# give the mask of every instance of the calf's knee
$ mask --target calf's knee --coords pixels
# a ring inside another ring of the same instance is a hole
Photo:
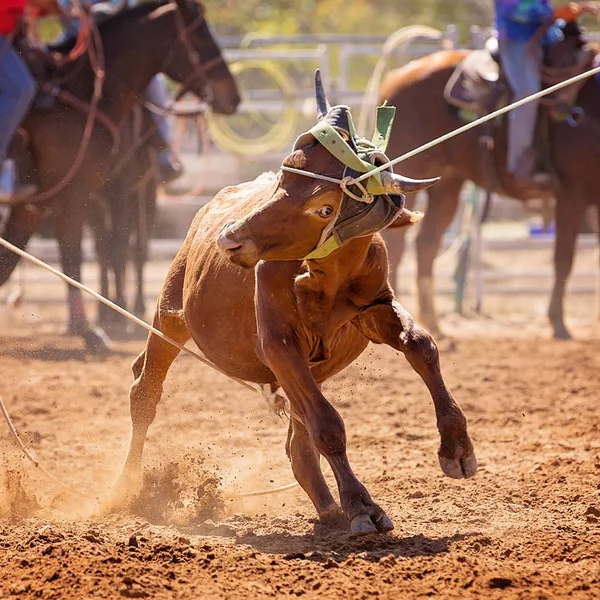
[[[439,352],[436,344],[432,336],[423,328],[416,326],[404,334],[404,342],[411,352],[417,355],[427,364],[435,364],[439,359]]]

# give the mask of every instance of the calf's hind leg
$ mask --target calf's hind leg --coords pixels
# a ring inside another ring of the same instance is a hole
[[[163,382],[172,363],[180,352],[178,348],[150,332],[144,351],[135,359],[132,368],[135,379],[130,389],[131,439],[125,464],[119,483],[129,486],[139,482],[141,470],[143,448],[147,432],[156,415],[156,408],[161,397]],[[178,265],[176,260],[167,277],[160,296],[152,325],[182,345],[191,338],[182,315],[182,292],[185,267]]]
[[[467,431],[467,423],[464,414],[446,386],[441,373],[438,350],[432,336],[424,329],[415,325],[411,315],[394,299],[391,303],[374,305],[363,311],[353,322],[366,337],[375,343],[384,343],[403,353],[410,364],[423,380],[429,390],[434,403],[441,442],[438,454],[440,465],[444,473],[453,478],[471,477],[476,473],[477,464],[472,444]]]
[[[317,511],[320,521],[325,524],[334,524],[344,519],[343,515],[332,495],[323,476],[320,465],[320,455],[312,441],[306,427],[298,420],[292,416],[290,420],[288,435],[286,446],[286,452],[290,460],[295,478],[310,498]]]

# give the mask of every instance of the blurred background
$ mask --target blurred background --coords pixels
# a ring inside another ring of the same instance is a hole
[[[178,115],[170,117],[175,133],[175,147],[185,168],[185,174],[160,192],[149,257],[161,265],[158,270],[148,269],[149,297],[153,299],[168,263],[175,254],[194,214],[224,186],[250,180],[266,170],[276,170],[297,136],[315,123],[314,70],[320,67],[330,102],[350,105],[360,133],[371,136],[364,125],[373,108],[380,79],[388,71],[442,48],[481,48],[491,31],[493,8],[490,0],[463,0],[459,2],[420,0],[367,2],[363,0],[247,0],[242,4],[233,0],[205,0],[206,12],[244,97],[235,116],[214,116],[208,111],[198,113],[196,99],[184,97],[178,104]],[[552,223],[543,223],[542,206],[534,201],[527,204],[507,198],[494,199],[489,219],[483,227],[476,286],[478,295],[495,294],[494,307],[503,310],[507,306],[505,296],[522,293],[533,299],[534,312],[544,313],[552,274],[551,262],[554,239]],[[594,293],[597,269],[596,244],[597,218],[590,212],[580,242],[571,290],[586,297]],[[437,294],[450,298],[455,293],[457,254],[442,254],[438,266]],[[402,266],[402,279],[408,308],[412,307],[414,262],[411,242],[415,232],[409,232],[408,255]],[[29,248],[44,260],[57,261],[57,246],[49,233],[42,232]],[[465,227],[461,210],[443,242],[446,249]],[[402,43],[402,32],[417,25],[424,35],[408,44]],[[24,266],[20,284],[46,276]],[[595,21],[584,18],[590,39],[600,39]],[[481,202],[465,185],[463,205]],[[57,25],[49,20],[43,26],[44,37],[51,39]],[[89,263],[94,259],[93,242],[87,239],[84,252]],[[94,265],[89,265],[89,283],[95,283]],[[518,260],[510,259],[510,251],[517,252]],[[467,274],[467,297],[472,274]]]

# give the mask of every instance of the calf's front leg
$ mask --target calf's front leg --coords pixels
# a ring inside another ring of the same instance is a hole
[[[288,446],[294,474],[313,502],[320,518],[327,519],[335,510],[335,504],[323,478],[314,451],[324,456],[331,466],[337,482],[342,510],[349,522],[351,532],[355,535],[391,531],[393,523],[381,508],[373,502],[368,491],[352,471],[346,452],[346,435],[343,421],[339,413],[322,394],[310,371],[307,360],[294,333],[290,332],[273,335],[259,333],[259,355],[274,373],[290,402],[290,408],[294,422],[292,437]],[[308,435],[303,438],[304,429]]]
[[[337,513],[335,502],[320,471],[318,455],[324,456],[329,463],[336,478],[342,511],[350,524],[350,530],[354,535],[390,531],[393,527],[393,523],[381,508],[373,502],[368,491],[352,471],[346,452],[346,435],[343,421],[339,413],[323,395],[311,372],[308,362],[308,348],[295,327],[288,320],[293,311],[285,311],[285,300],[288,296],[281,292],[273,295],[266,284],[257,286],[256,300],[258,332],[257,354],[272,371],[288,397],[292,416],[292,427],[287,447],[296,479],[312,500],[320,518],[327,520]],[[269,269],[268,262],[266,267],[257,269],[258,278]]]
[[[424,329],[416,325],[411,316],[395,299],[390,302],[373,305],[365,309],[353,320],[353,324],[369,339],[375,343],[384,343],[403,353],[410,364],[423,380],[428,388],[434,403],[438,428],[441,438],[441,443],[438,453],[440,465],[444,473],[453,478],[470,478],[477,472],[477,463],[473,447],[467,431],[467,421],[460,407],[448,389],[441,374],[438,349],[431,335]]]

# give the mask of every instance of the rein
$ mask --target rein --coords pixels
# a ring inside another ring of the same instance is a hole
[[[51,188],[41,193],[30,196],[12,198],[8,205],[36,204],[48,201],[65,189],[71,182],[79,170],[84,161],[91,138],[94,125],[98,116],[98,104],[101,100],[105,76],[104,65],[104,59],[100,35],[95,23],[87,17],[89,32],[87,51],[92,69],[94,73],[94,89],[92,99],[87,108],[87,117],[83,134],[79,148],[74,161],[67,173]],[[78,5],[80,0],[74,0]]]
[[[207,73],[215,67],[226,62],[222,54],[207,61],[203,62],[201,57],[195,48],[190,37],[197,29],[205,23],[205,18],[203,14],[198,15],[195,21],[187,26],[180,9],[177,9],[175,15],[178,34],[178,38],[187,50],[187,56],[193,71],[186,78],[171,105],[164,111],[166,112],[171,110],[173,104],[179,100],[188,92],[197,80],[201,80],[208,81]],[[165,61],[163,66],[168,65],[172,59],[175,48],[174,44],[171,50]]]

